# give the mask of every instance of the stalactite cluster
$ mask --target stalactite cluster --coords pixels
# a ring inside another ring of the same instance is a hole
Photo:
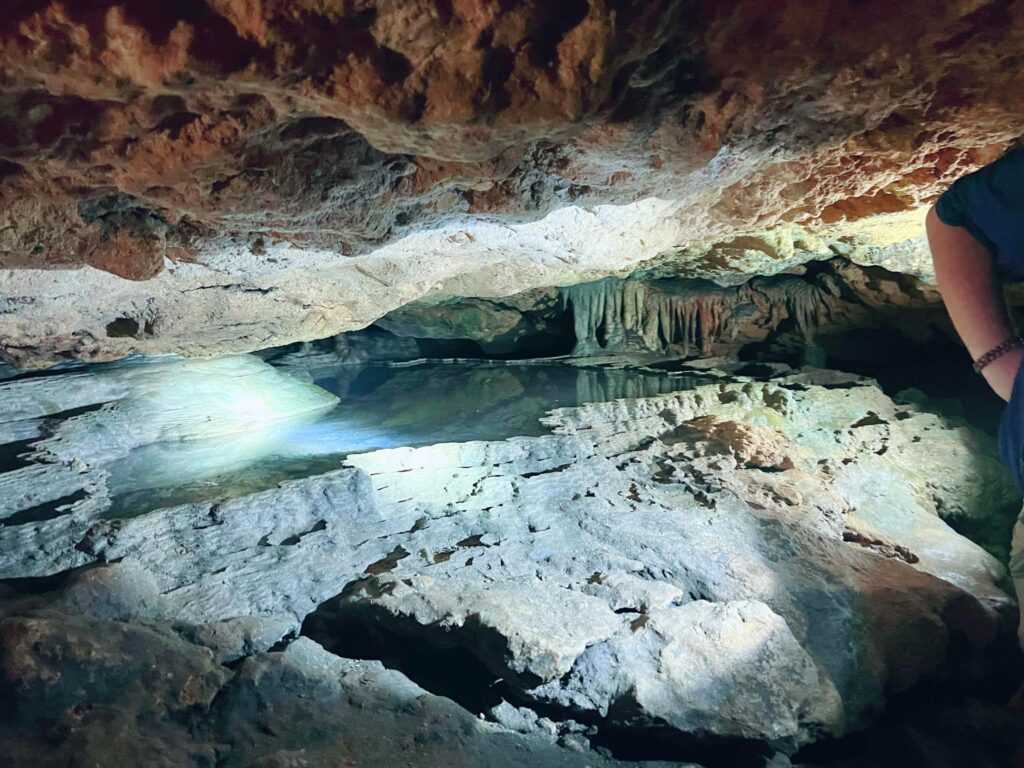
[[[787,316],[792,318],[807,341],[812,341],[817,328],[828,320],[836,297],[840,295],[840,287],[834,277],[826,274],[821,276],[814,282],[795,276],[784,276],[756,279],[741,288],[760,311],[769,317],[770,325],[774,328]]]
[[[810,344],[817,328],[829,319],[833,302],[839,294],[839,285],[829,274],[812,281],[795,276],[761,278],[736,288],[724,288],[705,281],[616,279],[610,278],[560,289],[563,309],[572,309],[576,339],[576,354],[589,355],[607,351],[638,349],[663,352],[675,346],[687,357],[692,351],[709,356],[714,344],[727,336],[735,337],[737,329],[735,317],[744,304],[772,330],[789,317]]]

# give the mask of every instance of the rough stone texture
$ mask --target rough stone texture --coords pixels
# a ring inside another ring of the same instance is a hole
[[[800,646],[784,620],[763,603],[755,601],[708,602],[699,600],[680,605],[649,611],[643,625],[598,646],[581,659],[566,679],[540,689],[537,694],[579,708],[622,706],[622,698],[630,699],[646,717],[684,733],[709,733],[727,737],[785,742],[801,729],[802,717],[834,721],[841,717],[842,703],[834,688],[824,683],[810,655]],[[611,672],[602,689],[595,692],[593,679],[596,673]]]
[[[558,733],[520,733],[480,720],[451,701],[427,693],[399,673],[383,669],[379,663],[347,660],[333,656],[305,637],[295,641],[282,653],[250,654],[234,672],[216,664],[209,650],[185,640],[166,627],[113,622],[61,614],[38,613],[0,619],[0,688],[4,695],[5,717],[0,720],[5,765],[18,768],[76,765],[227,766],[302,767],[459,765],[469,767],[536,765],[546,768],[573,768],[638,765],[610,760],[586,749],[574,750],[556,744]]]
[[[417,312],[406,307],[394,311],[378,321],[377,325],[399,336],[405,336],[444,339],[451,338],[465,338],[489,342],[498,337],[512,332],[521,321],[521,313],[514,309],[479,301],[469,300],[449,306],[439,305],[425,307]]]
[[[194,734],[230,674],[214,662],[211,652],[186,642],[164,629],[63,614],[5,617],[0,623],[0,680],[6,712],[0,723],[6,761],[13,766],[110,765],[112,755],[118,755],[117,764],[167,766],[214,764],[217,747]]]
[[[687,275],[734,282],[738,273],[774,273],[806,258],[845,252],[864,263],[911,264],[923,207],[953,178],[995,156],[1024,129],[1015,105],[1023,87],[1015,62],[1022,49],[1020,8],[997,0],[936,4],[917,0],[898,10],[846,0],[804,2],[572,2],[561,4],[480,2],[252,3],[212,0],[165,8],[131,0],[79,4],[40,0],[13,5],[0,27],[0,265],[0,340],[5,358],[26,364],[147,352],[248,350],[360,328],[401,305],[426,296],[497,296],[622,273],[654,257],[681,253]]]
[[[679,715],[690,730],[748,736],[790,748],[824,732],[841,733],[863,721],[884,691],[902,690],[931,675],[966,630],[969,645],[990,642],[995,627],[969,593],[991,606],[1007,605],[996,582],[1005,576],[998,562],[948,529],[935,514],[934,500],[944,489],[921,487],[921,498],[900,497],[901,511],[915,521],[867,539],[855,535],[879,491],[920,482],[912,457],[883,464],[858,435],[867,404],[886,399],[872,387],[796,392],[757,384],[572,409],[551,417],[563,435],[600,446],[596,455],[537,452],[552,439],[513,442],[530,462],[509,476],[489,444],[375,452],[350,460],[371,474],[385,509],[423,519],[418,541],[400,545],[370,582],[328,609],[316,636],[329,639],[333,614],[340,634],[368,629],[406,639],[441,630],[440,645],[461,644],[527,699],[613,720],[625,711],[633,724],[663,719],[665,672],[659,658],[673,642],[700,644],[699,616],[667,633],[657,619],[661,612],[707,600],[717,605],[748,600],[764,625],[765,653],[781,676],[809,674],[805,654],[815,660],[815,673],[787,700],[782,687],[718,675],[713,695],[732,703],[734,716]],[[565,676],[562,666],[549,668],[550,647],[521,642],[519,627],[491,614],[492,599],[511,588],[574,627],[582,623],[595,638]],[[734,440],[742,464],[721,448],[723,431],[712,441],[680,436],[677,425],[712,414],[781,430],[774,446],[785,445],[794,467],[778,472],[778,458],[749,451],[749,439]],[[894,422],[891,452],[913,444],[916,431],[937,431],[929,446],[939,458],[958,453],[936,450],[937,440],[962,445],[963,436],[926,413]],[[600,597],[626,619],[619,631],[609,634],[598,610],[581,615],[574,602],[554,596],[567,589]],[[742,719],[742,697],[750,688],[779,697],[777,716]],[[982,493],[998,485],[1011,495],[993,459],[986,471],[949,470]],[[671,432],[670,445],[636,453],[627,449],[635,435]],[[441,550],[423,541],[451,523],[453,506],[461,525]],[[954,598],[949,585],[919,571],[954,579],[965,592]],[[865,472],[857,485],[840,483],[846,472]],[[779,626],[777,615],[789,626],[777,638],[766,628]],[[422,576],[405,576],[427,563]],[[959,454],[973,465],[975,452]]]
[[[614,727],[663,727],[680,734],[738,739],[790,751],[825,734],[840,735],[869,723],[888,696],[937,677],[968,675],[996,640],[1002,611],[1012,604],[997,584],[1006,576],[1000,563],[946,526],[937,513],[970,515],[1004,502],[1012,494],[980,435],[910,406],[898,406],[866,382],[829,390],[807,374],[776,384],[721,384],[648,399],[628,400],[552,412],[552,436],[377,451],[350,457],[350,467],[237,499],[161,509],[124,519],[101,519],[103,498],[35,521],[18,519],[0,529],[3,576],[46,577],[94,563],[118,563],[111,568],[84,571],[16,604],[83,611],[96,617],[199,624],[178,631],[224,661],[267,649],[316,610],[308,631],[328,645],[368,633],[383,646],[412,641],[464,649],[501,679],[519,701]]]
[[[388,313],[375,323],[375,327],[384,329],[398,336],[432,340],[469,340],[478,345],[480,351],[491,356],[512,354],[518,357],[565,353],[569,349],[568,338],[569,325],[556,289],[534,289],[496,300],[466,299],[451,299],[435,303],[414,302]]]
[[[496,356],[527,357],[572,355],[576,357],[627,356],[634,360],[679,357],[732,358],[756,347],[773,357],[801,364],[825,365],[833,352],[853,360],[860,356],[882,365],[893,362],[890,347],[873,345],[863,339],[884,334],[891,343],[914,347],[960,345],[936,288],[913,276],[875,266],[861,266],[841,256],[807,267],[795,266],[785,274],[747,279],[742,284],[721,286],[709,281],[672,277],[672,266],[652,266],[625,279],[611,278],[549,290],[534,290],[496,299],[452,299],[436,302],[416,301],[386,314],[367,330],[341,334],[331,340],[272,353],[275,364],[309,365],[312,354],[322,354],[324,366],[355,362],[428,358]],[[1012,304],[1024,303],[1011,294]]]

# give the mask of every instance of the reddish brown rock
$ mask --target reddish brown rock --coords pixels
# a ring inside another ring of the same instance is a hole
[[[299,251],[340,258],[366,254],[419,230],[472,218],[513,223],[535,220],[566,206],[624,205],[653,198],[672,204],[641,231],[664,225],[664,236],[647,239],[620,228],[624,247],[637,250],[622,266],[683,244],[727,242],[784,224],[845,226],[878,215],[909,212],[929,202],[955,177],[994,157],[1024,130],[1017,105],[1024,93],[1017,60],[1024,51],[1024,10],[1000,0],[939,4],[917,0],[895,7],[844,0],[806,2],[578,0],[558,4],[493,0],[304,0],[200,0],[155,6],[141,0],[20,0],[0,23],[0,268],[97,268],[131,280],[147,280],[174,263],[207,264],[220,274],[225,249],[291,249],[273,269],[288,270]],[[26,322],[47,332],[5,327],[0,332],[3,347],[43,347],[43,336],[59,336],[58,347],[72,353],[74,336],[101,338],[101,319],[41,312]],[[318,318],[277,317],[257,335],[266,343],[314,337],[367,324],[373,311],[321,309]],[[424,294],[438,280],[449,293],[482,293],[459,280],[465,269],[428,277],[415,267],[383,282],[394,290],[394,307]],[[145,349],[84,342],[98,356],[116,356],[131,351],[177,351],[199,332],[166,312],[162,332]],[[238,324],[259,324],[273,306],[233,310],[199,346],[205,351],[258,347],[253,339],[224,342]],[[566,258],[580,269],[556,276],[562,282],[608,274],[608,259],[592,264],[585,253]],[[180,300],[164,288],[131,292],[134,304]],[[559,231],[555,250],[573,251],[572,235],[587,236],[587,228]],[[251,268],[233,255],[229,283],[246,282]],[[28,288],[10,287],[2,297],[49,299]],[[75,301],[84,314],[111,314],[115,308]],[[537,286],[510,277],[505,292]],[[292,303],[319,307],[321,300],[291,295]],[[445,257],[441,241],[421,253]]]

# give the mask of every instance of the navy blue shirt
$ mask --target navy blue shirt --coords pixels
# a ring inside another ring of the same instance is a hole
[[[945,224],[965,228],[993,254],[997,270],[1006,278],[1012,280],[1024,280],[1024,147],[1011,151],[987,166],[958,180],[940,197],[935,206],[936,215]],[[1024,490],[1024,468],[1022,462],[1024,447],[1024,378],[1019,371],[1014,382],[1011,398],[1001,420],[999,435],[1000,457],[1010,468],[1019,488]]]

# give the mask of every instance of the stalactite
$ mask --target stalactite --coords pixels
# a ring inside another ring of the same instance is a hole
[[[813,282],[796,276],[785,276],[757,279],[745,287],[752,301],[769,314],[772,327],[777,326],[780,320],[779,311],[784,309],[794,321],[797,327],[808,343],[813,341],[816,330],[830,318],[834,300],[839,294],[839,288],[832,277],[825,275]]]
[[[675,346],[685,357],[694,352],[709,356],[715,343],[727,336],[736,337],[735,310],[741,305],[753,305],[764,318],[763,326],[774,329],[788,316],[808,343],[812,343],[817,328],[830,319],[835,299],[841,293],[832,275],[824,274],[813,280],[791,275],[759,278],[737,288],[723,288],[707,282],[675,280],[648,281],[611,278],[561,289],[563,309],[573,308],[577,355],[592,355],[607,352],[651,351],[663,352]]]
[[[592,354],[600,351],[606,347],[608,339],[624,338],[624,331],[620,330],[622,310],[622,281],[610,277],[596,282],[573,286],[561,289],[563,309],[567,309],[571,306],[574,316],[574,328],[578,354]],[[600,343],[603,335],[604,343]]]
[[[637,280],[618,280],[610,278],[592,283],[568,287],[561,290],[563,307],[573,309],[578,354],[593,354],[603,351],[623,351],[629,347],[660,351],[680,344],[684,355],[689,355],[692,348],[698,348],[706,355],[728,325],[731,310],[739,299],[736,289],[725,289],[710,285],[687,285],[679,281],[664,281],[649,283]]]

